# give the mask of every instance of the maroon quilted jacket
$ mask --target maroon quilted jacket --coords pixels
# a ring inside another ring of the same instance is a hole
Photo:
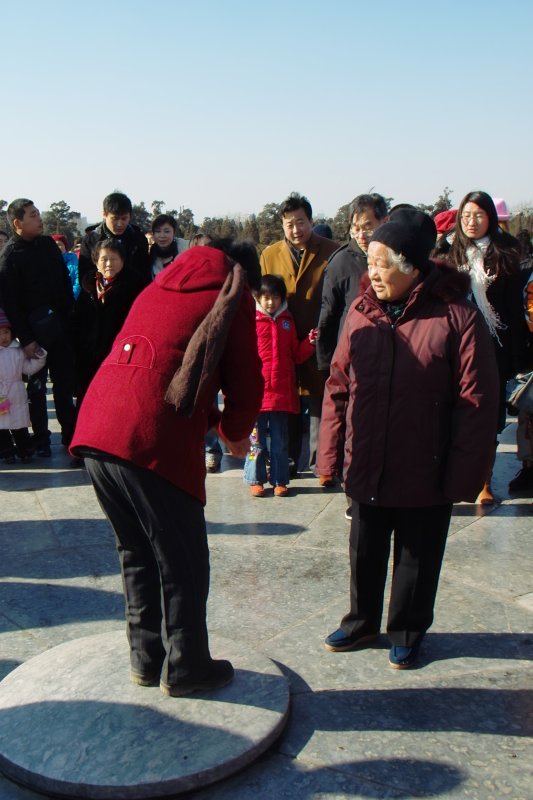
[[[392,325],[370,286],[351,306],[332,361],[330,377],[327,382],[320,431],[317,467],[320,474],[344,474],[346,494],[358,502],[387,507],[420,507],[461,500],[474,501],[485,479],[496,434],[498,402],[498,379],[493,346],[484,322],[476,308],[465,299],[467,287],[461,274],[441,265],[433,265],[425,279],[414,289],[400,319]]]

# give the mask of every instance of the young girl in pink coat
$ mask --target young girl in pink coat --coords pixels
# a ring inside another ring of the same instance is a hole
[[[298,341],[294,320],[287,307],[285,282],[281,276],[265,274],[262,278],[260,289],[256,296],[256,325],[259,355],[262,363],[262,372],[265,385],[260,415],[251,437],[251,445],[245,462],[244,479],[250,486],[250,491],[253,497],[264,497],[263,485],[267,480],[267,457],[270,456],[270,482],[274,488],[274,495],[282,497],[288,495],[289,471],[288,446],[288,413],[299,413],[299,402],[296,383],[295,365],[305,362],[314,352],[317,332],[314,328],[305,340]],[[267,441],[270,437],[270,449]]]
[[[4,311],[0,308],[0,458],[7,463],[15,463],[15,453],[23,461],[30,461],[32,453],[28,428],[30,421],[26,388],[21,375],[31,375],[43,368],[46,358],[46,352],[42,349],[31,359],[27,358],[18,341],[13,337],[10,323]]]

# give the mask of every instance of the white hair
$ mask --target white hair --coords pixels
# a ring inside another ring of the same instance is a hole
[[[414,267],[406,258],[403,254],[397,253],[389,247],[387,245],[389,265],[390,265],[398,268],[401,272],[405,274],[409,274],[413,272]]]

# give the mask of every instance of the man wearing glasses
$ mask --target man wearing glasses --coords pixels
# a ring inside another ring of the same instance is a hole
[[[349,307],[360,292],[360,280],[367,270],[367,254],[369,242],[375,230],[388,219],[388,210],[386,201],[379,193],[358,195],[352,202],[349,210],[350,230],[349,228],[350,241],[337,249],[330,259],[326,269],[322,292],[321,308],[318,326],[319,330],[319,338],[317,342],[317,361],[319,369],[329,372],[330,363]]]

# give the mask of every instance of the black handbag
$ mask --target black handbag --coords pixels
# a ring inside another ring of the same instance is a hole
[[[31,311],[28,316],[28,320],[36,341],[47,350],[55,344],[61,337],[65,330],[63,321],[54,309],[47,306],[40,306]]]

